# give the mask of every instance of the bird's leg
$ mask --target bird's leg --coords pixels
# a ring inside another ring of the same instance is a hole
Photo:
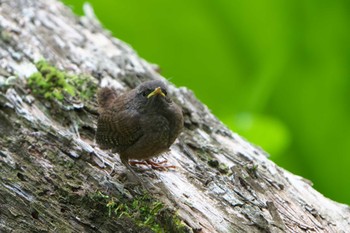
[[[146,163],[150,165],[153,169],[164,170],[170,169],[170,168],[174,169],[177,167],[173,165],[167,165],[165,164],[164,166],[164,163],[167,163],[167,160],[161,161],[162,162],[157,162],[150,160],[145,160]]]
[[[134,176],[143,187],[148,191],[149,191],[147,187],[146,188],[144,180],[135,172],[135,171],[130,165],[128,159],[126,158],[122,158],[121,156],[121,162],[126,166],[129,171],[131,171]]]
[[[142,161],[135,160],[131,160],[130,159],[129,164],[133,166],[138,165],[149,165],[145,162],[147,161],[141,160]]]
[[[173,165],[163,165],[168,162],[165,160],[158,162],[153,161],[149,159],[146,160],[142,161],[130,161],[130,164],[133,165],[150,165],[152,169],[154,169],[164,171],[171,168],[174,169],[177,167]]]
[[[128,159],[121,158],[122,163],[129,169],[127,170],[130,170],[137,179],[138,177],[138,180],[142,181],[142,180],[130,165]]]
[[[112,178],[116,173],[115,167],[115,163],[113,163],[113,165],[112,169],[109,173],[109,174]]]

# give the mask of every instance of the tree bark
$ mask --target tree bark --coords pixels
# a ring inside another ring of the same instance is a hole
[[[228,129],[185,87],[177,88],[169,83],[170,93],[183,109],[185,120],[185,129],[167,155],[162,156],[171,164],[176,166],[177,170],[161,171],[143,170],[139,173],[150,188],[146,194],[121,163],[117,154],[99,149],[94,142],[97,116],[95,95],[82,95],[88,91],[96,91],[97,86],[111,85],[121,92],[134,87],[141,82],[152,79],[165,79],[158,74],[156,66],[141,59],[130,46],[115,38],[101,26],[89,7],[85,7],[85,16],[78,18],[63,4],[54,0],[0,0],[0,7],[0,228],[2,232],[205,232],[350,232],[350,212],[348,206],[329,200],[312,188],[310,182],[279,167],[269,160],[264,152]],[[45,93],[40,92],[45,85],[34,78],[46,77],[53,86],[53,77],[71,78],[62,87],[54,86],[52,90]],[[43,64],[38,60],[44,60],[53,65]],[[114,166],[114,175],[109,174]]]

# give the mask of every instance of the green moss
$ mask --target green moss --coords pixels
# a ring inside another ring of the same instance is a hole
[[[220,165],[219,164],[218,160],[214,159],[209,159],[208,161],[208,165],[212,167],[216,168]]]
[[[79,98],[82,100],[87,100],[91,98],[97,90],[97,86],[93,79],[89,76],[79,75],[70,75],[64,72],[57,69],[46,62],[42,60],[35,64],[38,70],[39,71],[31,75],[28,79],[28,85],[34,95],[42,97],[49,100],[55,99],[59,101],[63,101],[65,97],[74,97]]]
[[[10,33],[8,31],[4,30],[3,31],[0,27],[0,40],[4,41],[6,43],[10,43],[12,39],[12,37]]]
[[[118,219],[123,219],[127,218],[133,221],[137,226],[149,228],[153,231],[157,233],[170,232],[189,232],[180,229],[189,229],[181,220],[176,214],[166,208],[163,203],[150,197],[146,193],[146,195],[135,197],[132,201],[121,197],[112,197],[101,192],[98,191],[90,196],[90,200],[100,204],[102,203],[105,207],[105,213],[110,217],[114,217]]]
[[[257,175],[258,169],[258,164],[253,164],[254,163],[250,164],[246,164],[244,167],[245,169],[251,177],[256,178],[258,177],[258,173]]]
[[[222,163],[219,163],[219,161],[215,159],[210,158],[208,161],[208,165],[212,167],[217,169],[220,173],[225,174],[226,174],[229,172],[229,168],[226,164]]]
[[[192,229],[187,226],[180,218],[177,213],[171,210],[167,209],[163,209],[159,214],[159,220],[163,223],[164,229],[163,227],[163,232],[176,233],[189,233],[193,232]]]
[[[223,174],[227,174],[229,170],[229,169],[227,165],[223,163],[220,163],[218,167],[219,172]]]

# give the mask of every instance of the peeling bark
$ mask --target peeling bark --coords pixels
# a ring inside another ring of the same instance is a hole
[[[161,172],[144,169],[139,172],[151,188],[149,198],[139,199],[144,197],[140,185],[135,184],[116,154],[99,149],[94,142],[97,114],[95,97],[87,100],[66,96],[64,101],[51,100],[35,95],[28,85],[28,78],[38,70],[34,64],[42,58],[62,71],[72,75],[90,75],[100,86],[112,85],[121,92],[134,87],[141,82],[152,79],[164,79],[155,70],[155,66],[144,61],[128,45],[113,37],[103,29],[87,7],[86,16],[77,19],[63,3],[52,0],[1,0],[0,5],[0,197],[0,232],[152,232],[156,230],[127,216],[119,216],[112,204],[118,202],[120,209],[130,203],[164,203],[162,209],[156,212],[155,223],[161,226],[158,231],[174,232],[350,232],[350,207],[329,200],[313,189],[311,183],[277,166],[267,158],[265,153],[225,127],[186,87],[177,88],[170,83],[170,93],[183,108],[185,119],[185,129],[167,155],[162,156],[178,168],[174,171]],[[115,176],[108,175],[114,165]]]

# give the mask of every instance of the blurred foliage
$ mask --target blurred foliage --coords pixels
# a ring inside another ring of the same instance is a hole
[[[350,72],[350,2],[345,0],[304,0],[284,1],[276,0],[256,1],[224,0],[164,1],[158,0],[138,1],[106,0],[102,1],[90,0],[97,16],[107,29],[112,31],[113,35],[131,44],[142,57],[160,65],[163,75],[179,86],[183,85],[193,89],[198,97],[220,118],[232,129],[269,152],[273,161],[291,171],[312,180],[316,189],[332,199],[350,204],[349,166],[350,162],[349,150],[350,138],[349,122]],[[82,14],[82,0],[64,0],[66,4],[71,6],[76,13]]]

